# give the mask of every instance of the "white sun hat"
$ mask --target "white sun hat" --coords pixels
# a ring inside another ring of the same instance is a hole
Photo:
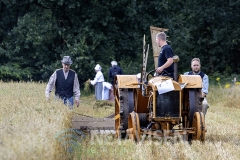
[[[98,64],[97,64],[94,69],[99,71],[100,70],[102,69],[100,65]]]

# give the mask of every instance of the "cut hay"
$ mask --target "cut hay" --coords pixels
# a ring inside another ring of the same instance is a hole
[[[89,95],[92,94],[92,90],[90,80],[89,78],[84,84],[83,94],[85,95]]]
[[[93,108],[107,107],[114,107],[114,102],[107,100],[98,100],[94,103]]]

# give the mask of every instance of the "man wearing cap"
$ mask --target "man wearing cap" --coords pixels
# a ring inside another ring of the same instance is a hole
[[[66,105],[69,106],[70,109],[73,109],[74,100],[73,99],[73,95],[74,93],[75,101],[76,105],[79,106],[80,91],[79,82],[76,72],[70,69],[70,67],[72,63],[71,57],[69,56],[64,56],[61,62],[62,62],[62,64],[63,68],[59,69],[56,70],[51,76],[47,85],[45,93],[47,100],[49,100],[51,90],[52,91],[55,87],[55,96],[61,98]]]
[[[114,85],[114,77],[117,75],[122,75],[123,73],[123,72],[120,66],[118,66],[116,61],[112,61],[111,64],[112,66],[109,70],[109,74],[108,75],[112,85]]]

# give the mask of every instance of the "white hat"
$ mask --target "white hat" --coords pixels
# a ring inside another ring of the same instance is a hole
[[[100,65],[98,64],[97,64],[94,69],[99,71],[100,70],[102,69]]]
[[[112,65],[117,65],[117,62],[116,61],[112,61],[111,64]]]

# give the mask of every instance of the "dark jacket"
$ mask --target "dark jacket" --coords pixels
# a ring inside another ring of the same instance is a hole
[[[200,75],[202,79],[203,79],[203,78],[205,74],[204,73],[200,71],[198,74],[199,75]],[[190,75],[194,75],[193,72],[194,71],[191,71],[187,74]]]
[[[63,71],[63,69],[58,69],[60,70],[56,71],[57,75],[55,86],[55,95],[57,95],[62,98],[63,97],[69,98],[73,96],[73,88],[74,84],[75,72],[73,70],[69,70],[68,76],[66,80],[65,79]]]
[[[113,85],[114,77],[117,75],[122,75],[123,73],[123,72],[120,66],[117,66],[115,65],[109,69],[109,74],[108,75],[111,82]]]

